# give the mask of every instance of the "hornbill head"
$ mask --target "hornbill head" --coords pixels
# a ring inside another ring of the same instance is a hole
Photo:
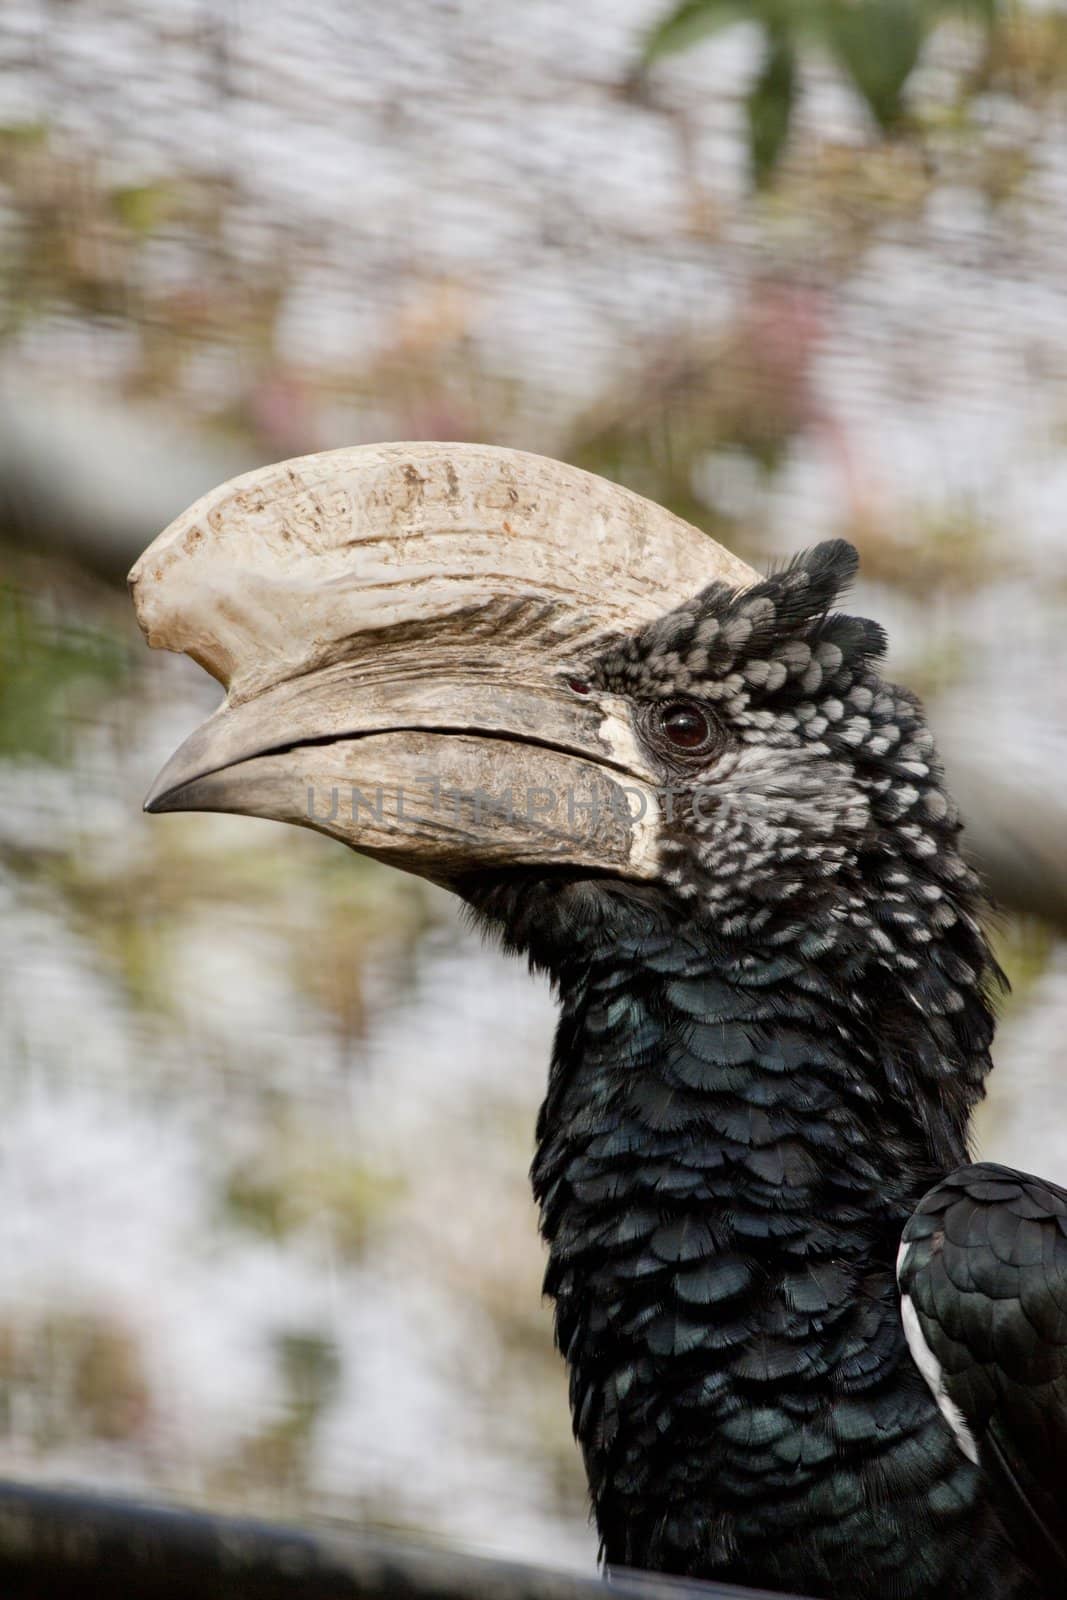
[[[915,699],[876,676],[885,638],[876,624],[830,610],[855,568],[855,552],[840,540],[821,545],[766,579],[672,514],[611,483],[541,457],[483,446],[423,443],[343,449],[258,470],[207,494],[158,538],[130,574],[139,619],[150,644],[188,653],[226,686],[226,702],[172,756],[145,801],[148,811],[211,810],[262,816],[313,828],[455,890],[538,961],[538,923],[555,922],[555,944],[608,885],[653,889],[688,918],[712,922],[718,936],[796,945],[812,957],[859,942],[903,974],[916,967],[915,948],[964,918],[975,886],[955,847],[956,822]]]
[[[312,827],[369,854],[452,887],[492,870],[611,874],[640,881],[657,875],[662,774],[640,731],[627,686],[597,681],[593,660],[604,639],[628,637],[718,576],[743,587],[756,575],[709,539],[648,501],[578,470],[526,453],[469,445],[410,444],[343,449],[254,471],[208,494],[171,525],[142,556],[129,577],[139,620],[150,645],[186,652],[226,687],[226,701],[167,762],[145,802],[149,811],[210,810],[261,816]]]

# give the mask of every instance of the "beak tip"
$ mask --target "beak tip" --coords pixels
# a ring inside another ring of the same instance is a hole
[[[201,735],[198,729],[171,757],[156,775],[143,799],[143,811],[149,815],[198,808],[189,804],[189,791],[204,774],[205,764],[200,753]]]
[[[168,779],[166,768],[155,780],[144,797],[142,811],[148,814],[158,814],[183,809],[180,803],[176,803],[181,792],[181,785],[176,785]]]

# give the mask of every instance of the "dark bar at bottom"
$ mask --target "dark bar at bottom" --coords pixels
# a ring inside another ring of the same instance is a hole
[[[287,1526],[241,1517],[223,1516],[72,1489],[45,1488],[0,1481],[0,1593],[4,1600],[221,1600],[469,1600],[603,1600],[612,1592],[649,1600],[772,1600],[758,1591],[631,1572],[613,1573],[608,1581],[397,1541],[345,1529]]]

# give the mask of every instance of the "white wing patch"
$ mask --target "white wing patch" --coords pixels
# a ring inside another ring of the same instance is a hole
[[[945,1392],[942,1369],[923,1336],[917,1313],[909,1295],[901,1296],[901,1310],[903,1326],[908,1347],[914,1361],[932,1393],[962,1452],[974,1464],[978,1465],[978,1451],[976,1442],[960,1409]],[[902,1248],[899,1264],[904,1253]]]

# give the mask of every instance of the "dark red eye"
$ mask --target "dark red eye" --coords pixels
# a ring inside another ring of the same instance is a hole
[[[658,730],[662,737],[677,749],[692,752],[702,751],[711,744],[715,731],[711,717],[697,703],[686,700],[679,700],[665,703],[656,708],[655,721]]]
[[[586,695],[590,693],[591,687],[588,681],[575,677],[567,678],[567,686],[575,693],[581,695]]]

